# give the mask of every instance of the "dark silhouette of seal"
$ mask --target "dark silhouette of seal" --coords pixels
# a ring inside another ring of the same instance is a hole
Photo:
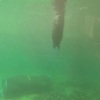
[[[53,24],[54,26],[53,27],[52,36],[53,48],[60,48],[60,45],[62,40],[64,27],[64,22],[65,10],[65,6],[66,0],[54,0],[54,1],[53,5],[54,3],[54,8],[56,12],[55,18]]]

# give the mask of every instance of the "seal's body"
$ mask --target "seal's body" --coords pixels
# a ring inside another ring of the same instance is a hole
[[[60,44],[63,36],[64,22],[65,8],[65,4],[66,0],[54,0],[54,8],[56,12],[56,14],[53,25],[54,25],[53,31],[52,34],[53,48],[57,48],[55,47],[60,48]]]

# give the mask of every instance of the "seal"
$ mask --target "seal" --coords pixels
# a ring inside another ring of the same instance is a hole
[[[53,48],[60,48],[60,45],[63,37],[64,23],[65,10],[65,6],[66,0],[54,0],[54,4],[53,2],[54,6],[54,8],[56,12],[56,13],[53,24],[52,38],[53,45]]]

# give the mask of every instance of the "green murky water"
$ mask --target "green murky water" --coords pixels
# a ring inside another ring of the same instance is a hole
[[[52,44],[51,36],[52,32],[52,25],[55,14],[51,0],[0,0],[0,80],[5,78],[12,77],[22,75],[45,76],[50,78],[54,83],[54,91],[52,92],[40,95],[37,97],[23,97],[22,100],[99,100],[100,98],[99,94],[100,90],[100,39],[100,11],[100,0],[87,0],[89,1],[83,0],[68,0],[66,6],[66,11],[65,22],[64,35],[60,50],[53,49]],[[9,99],[12,100],[20,100],[18,99]]]

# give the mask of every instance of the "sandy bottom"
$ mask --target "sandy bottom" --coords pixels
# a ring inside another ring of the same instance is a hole
[[[55,85],[55,86],[53,90],[48,92],[49,93],[36,94],[30,95],[26,95],[21,97],[13,98],[0,98],[0,100],[100,100],[100,93],[99,95],[100,91],[100,87],[98,86],[92,87],[94,88],[89,87],[88,89],[88,87],[84,88],[84,86],[80,87],[82,86],[75,86],[74,82],[73,84],[69,85],[62,85],[64,86],[60,85]]]
[[[12,98],[8,98],[0,97],[0,100],[100,100],[100,84],[96,84],[91,82],[92,83],[85,83],[87,84],[75,82],[70,81],[72,82],[68,81],[64,81],[62,82],[54,82],[52,83],[53,85],[52,89],[49,91],[44,93],[38,94],[25,95],[20,97]]]

